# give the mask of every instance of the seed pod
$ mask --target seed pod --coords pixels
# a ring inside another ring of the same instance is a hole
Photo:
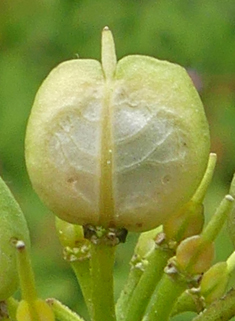
[[[29,234],[26,222],[22,212],[19,206],[12,195],[10,191],[6,185],[0,177],[0,302],[10,297],[17,290],[18,284],[18,277],[16,263],[16,252],[15,248],[12,243],[15,239],[23,239],[29,245]]]
[[[28,171],[34,188],[41,198],[54,213],[64,220],[81,225],[88,224],[122,228],[133,231],[143,231],[152,229],[166,221],[169,216],[187,202],[194,193],[201,180],[206,167],[209,153],[209,131],[201,101],[189,77],[184,69],[177,65],[145,56],[134,55],[125,57],[116,63],[115,49],[111,32],[105,27],[102,38],[102,64],[95,60],[79,59],[68,61],[61,64],[51,72],[42,85],[36,97],[29,120],[26,137],[26,159]]]

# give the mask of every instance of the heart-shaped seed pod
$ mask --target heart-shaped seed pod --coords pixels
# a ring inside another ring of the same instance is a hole
[[[170,215],[187,202],[194,193],[202,178],[206,167],[209,153],[209,130],[200,98],[185,70],[180,66],[153,58],[139,55],[128,56],[116,62],[115,50],[111,32],[105,27],[102,37],[102,64],[95,60],[77,59],[62,63],[49,74],[37,94],[28,123],[26,138],[26,161],[29,174],[34,188],[40,197],[54,213],[64,220],[81,225],[88,224],[110,227],[125,228],[132,231],[143,231],[151,229],[166,221]]]
[[[0,301],[6,300],[8,298],[17,290],[18,284],[18,277],[16,259],[16,250],[13,244],[17,239],[23,239],[29,246],[29,234],[26,222],[23,214],[19,206],[12,195],[10,191],[2,179],[0,177]]]

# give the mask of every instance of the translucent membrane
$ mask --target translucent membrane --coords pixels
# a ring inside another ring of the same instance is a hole
[[[73,223],[100,225],[107,227],[124,227],[129,230],[140,231],[151,229],[162,223],[173,213],[192,197],[203,176],[207,163],[209,152],[209,131],[201,101],[185,70],[180,66],[145,56],[127,56],[116,63],[115,49],[111,32],[105,27],[102,37],[102,64],[94,60],[73,60],[62,63],[50,73],[37,94],[28,124],[26,140],[26,158],[28,171],[34,188],[45,203],[61,218]]]

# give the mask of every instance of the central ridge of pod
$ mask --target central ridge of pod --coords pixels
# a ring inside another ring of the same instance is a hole
[[[102,41],[101,58],[105,81],[104,94],[102,113],[103,113],[102,129],[101,142],[101,167],[100,190],[100,209],[99,224],[103,226],[112,225],[112,220],[114,216],[114,202],[112,180],[113,182],[113,143],[112,126],[111,122],[112,118],[112,111],[110,102],[110,98],[112,94],[112,83],[116,67],[117,60],[116,59],[115,46],[111,31],[106,26],[102,33]]]

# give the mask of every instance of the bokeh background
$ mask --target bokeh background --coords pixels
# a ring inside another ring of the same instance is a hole
[[[211,131],[211,150],[219,156],[215,175],[205,203],[206,218],[210,217],[222,197],[227,191],[235,169],[235,10],[235,1],[229,0],[111,0],[0,0],[0,173],[8,184],[22,207],[28,222],[31,233],[32,245],[31,254],[37,282],[38,291],[41,297],[55,297],[86,316],[80,291],[73,274],[67,263],[63,261],[54,226],[54,216],[46,209],[32,190],[26,171],[24,159],[24,138],[27,120],[37,89],[50,70],[62,61],[78,57],[100,59],[100,34],[103,27],[107,24],[114,33],[118,58],[135,53],[149,55],[180,64],[188,70],[194,81],[204,104]],[[116,296],[122,286],[129,268],[128,263],[137,235],[129,235],[127,244],[119,246],[115,270]],[[224,260],[233,249],[225,228],[216,242],[217,249],[216,260]],[[192,315],[186,314],[174,320],[190,320]]]

